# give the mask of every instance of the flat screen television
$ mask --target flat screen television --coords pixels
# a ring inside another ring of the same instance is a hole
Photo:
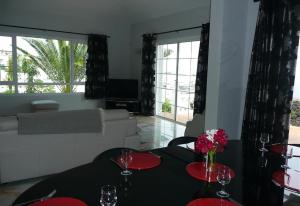
[[[106,97],[111,99],[115,98],[116,99],[137,99],[138,97],[138,80],[136,79],[109,79],[108,84]]]

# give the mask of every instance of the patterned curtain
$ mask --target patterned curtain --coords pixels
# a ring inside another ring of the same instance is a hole
[[[199,114],[203,113],[205,109],[206,97],[207,77],[208,61],[209,41],[209,36],[210,24],[208,23],[202,25],[201,36],[199,52],[198,61],[197,72],[196,77],[195,88],[194,109],[194,116],[197,112]]]
[[[298,41],[297,31],[299,30],[299,23],[296,15],[293,9],[295,5],[291,1],[283,0],[261,0],[252,53],[247,90],[244,114],[242,134],[242,138],[253,146],[258,147],[260,136],[268,135],[271,143],[282,143],[287,142],[289,130],[289,117],[294,83]]]
[[[85,94],[86,99],[95,99],[104,98],[106,93],[106,88],[108,80],[108,68],[109,70],[108,61],[108,55],[107,36],[103,35],[93,35],[93,34],[88,36],[88,52],[87,50],[88,55],[86,65],[86,71]]]
[[[155,78],[155,72],[156,50],[156,36],[152,34],[144,34],[143,37],[142,59],[142,69],[141,90],[141,114],[150,116],[154,115],[155,93],[154,94]]]

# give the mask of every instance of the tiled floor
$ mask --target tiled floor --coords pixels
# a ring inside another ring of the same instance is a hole
[[[145,150],[167,146],[168,142],[173,138],[183,136],[185,128],[185,126],[166,120],[156,117],[151,117],[137,116],[138,126],[138,133],[141,137],[141,150]],[[25,190],[43,179],[44,178],[35,178],[37,179],[26,180],[14,183],[5,184],[0,186],[0,206],[10,206],[15,199]]]
[[[168,142],[174,138],[179,137],[184,135],[185,127],[185,126],[174,122],[157,117],[149,117],[137,116],[138,126],[138,132],[141,137],[141,150],[145,150],[167,146]]]

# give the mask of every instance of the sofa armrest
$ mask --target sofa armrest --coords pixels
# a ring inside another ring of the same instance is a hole
[[[104,136],[111,132],[120,134],[123,136],[128,136],[135,135],[137,132],[137,122],[136,118],[128,118],[130,119],[125,119],[110,121],[104,121],[103,124],[103,129],[102,131]]]
[[[130,116],[128,111],[124,109],[108,109],[110,110],[102,109],[100,108],[101,119],[103,122],[106,121],[112,121],[125,119],[129,119]]]
[[[133,136],[137,134],[137,122],[135,118],[129,118],[131,119],[126,119],[111,121],[104,121],[103,124],[103,128],[102,133],[104,137],[108,138],[110,142],[114,147],[119,146],[119,147],[123,147],[125,143],[124,141],[125,137]]]

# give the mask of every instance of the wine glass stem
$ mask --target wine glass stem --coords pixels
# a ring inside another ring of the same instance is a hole
[[[265,142],[263,142],[263,150],[265,147]]]
[[[225,188],[225,184],[222,184],[222,188],[221,189],[222,193],[226,193]]]

